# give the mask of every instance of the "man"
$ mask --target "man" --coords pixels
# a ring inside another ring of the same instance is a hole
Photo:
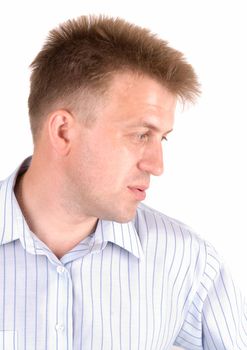
[[[50,32],[47,42],[32,64],[31,86],[29,100],[30,121],[34,144],[33,156],[25,160],[10,177],[0,184],[0,231],[1,235],[0,254],[0,349],[94,350],[102,349],[165,350],[177,345],[190,350],[196,349],[219,350],[247,349],[246,305],[212,246],[201,239],[185,225],[141,203],[150,184],[151,175],[159,176],[163,173],[162,142],[173,129],[175,107],[178,101],[194,101],[200,90],[196,75],[181,53],[171,48],[163,41],[146,30],[121,20],[103,17],[82,17],[64,23]]]

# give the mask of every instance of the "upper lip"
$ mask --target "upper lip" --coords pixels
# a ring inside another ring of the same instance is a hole
[[[133,188],[138,189],[142,191],[143,191],[147,190],[149,186],[147,185],[135,185],[133,186],[129,186],[129,188]]]

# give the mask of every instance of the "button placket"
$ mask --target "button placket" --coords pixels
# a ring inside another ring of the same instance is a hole
[[[57,306],[58,307],[57,314],[56,322],[54,325],[55,330],[57,334],[58,347],[62,350],[67,350],[67,339],[68,335],[66,329],[67,320],[66,311],[66,304],[68,299],[67,282],[68,284],[69,275],[65,272],[68,272],[66,268],[62,265],[57,265],[56,270],[58,277],[58,288],[57,293],[58,297]]]

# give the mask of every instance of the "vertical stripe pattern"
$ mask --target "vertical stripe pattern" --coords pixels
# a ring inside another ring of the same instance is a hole
[[[187,226],[143,204],[139,204],[134,221],[122,224],[103,220],[99,220],[96,230],[59,260],[29,229],[16,200],[13,190],[17,175],[27,169],[30,159],[29,157],[10,177],[0,183],[0,349],[8,350],[168,350],[174,345],[190,350],[247,350],[247,311],[246,300],[237,288],[217,253],[211,245],[200,238]]]

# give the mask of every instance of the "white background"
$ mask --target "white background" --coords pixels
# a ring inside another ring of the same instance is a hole
[[[245,1],[174,0],[166,1],[104,1],[100,0],[74,1],[10,1],[0,4],[0,94],[1,98],[0,155],[0,179],[6,178],[32,151],[32,144],[28,121],[27,102],[29,86],[29,65],[41,47],[48,31],[64,20],[84,14],[96,14],[100,13],[122,17],[137,24],[148,27],[170,43],[175,48],[185,53],[188,60],[194,67],[202,85],[202,95],[196,106],[177,112],[175,130],[164,147],[165,171],[164,175],[153,180],[145,203],[192,226],[200,235],[212,243],[224,259],[243,290],[247,293],[246,262],[247,224],[246,220],[247,176],[246,158],[247,144],[246,112],[247,52],[247,43],[246,39],[247,27]]]

